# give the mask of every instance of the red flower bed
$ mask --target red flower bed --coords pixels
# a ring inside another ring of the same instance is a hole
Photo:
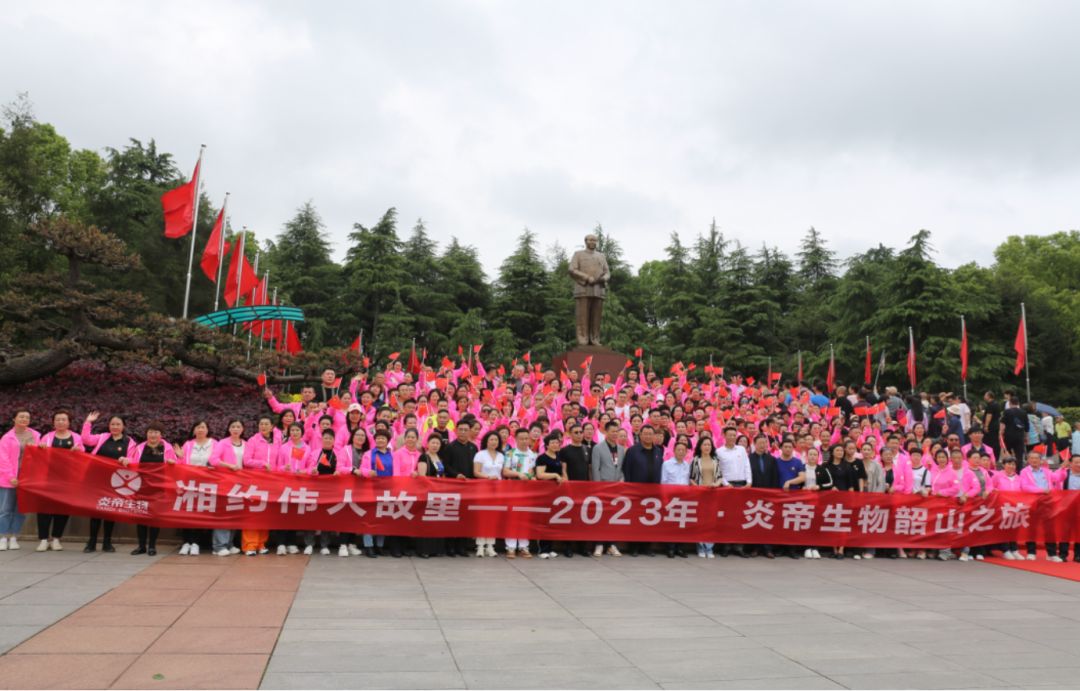
[[[187,368],[175,375],[146,365],[126,364],[121,367],[109,367],[97,361],[77,361],[54,376],[21,385],[0,388],[0,429],[9,429],[15,409],[22,407],[31,410],[31,426],[43,432],[50,429],[53,412],[65,408],[73,414],[73,428],[79,432],[86,415],[93,410],[99,410],[103,416],[95,425],[94,432],[106,431],[108,416],[118,414],[125,418],[129,433],[139,439],[143,439],[146,425],[153,421],[162,423],[167,441],[181,443],[186,440],[195,421],[204,419],[209,423],[212,437],[225,436],[228,419],[238,418],[245,422],[248,434],[254,432],[257,416],[270,411],[258,388],[252,385],[216,382],[212,376]]]

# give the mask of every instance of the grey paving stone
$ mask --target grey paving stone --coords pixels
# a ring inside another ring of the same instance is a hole
[[[293,644],[310,642],[325,643],[347,643],[361,645],[384,643],[398,645],[442,644],[445,638],[439,628],[418,629],[404,628],[335,628],[305,629],[293,627],[285,627],[278,637],[278,648],[284,648]]]
[[[846,688],[827,678],[819,676],[803,676],[799,677],[756,679],[720,680],[685,681],[669,684],[662,684],[662,688],[677,689],[841,689]]]
[[[0,654],[4,653],[44,629],[46,625],[13,625],[5,623],[0,626]]]
[[[0,621],[7,625],[29,626],[34,625],[50,625],[78,609],[78,605],[45,605],[12,604],[8,605],[0,605]]]
[[[658,688],[658,684],[640,671],[631,667],[566,669],[558,667],[558,661],[551,661],[551,668],[522,671],[512,670],[474,670],[461,672],[468,688],[493,689],[505,688],[510,689],[563,689],[570,688],[593,689],[641,689]]]
[[[56,588],[46,586],[47,580],[35,585],[21,589],[0,600],[0,605],[71,605],[82,606],[101,596],[102,593],[115,586],[104,588],[100,586],[87,588]]]
[[[856,689],[964,689],[1007,688],[1009,684],[997,678],[969,671],[935,672],[910,671],[893,673],[834,675],[830,677],[834,682],[846,687]]]
[[[465,682],[459,672],[428,672],[402,671],[400,672],[364,672],[342,673],[314,672],[266,672],[260,688],[266,689],[465,689]]]
[[[276,648],[267,668],[267,672],[393,672],[397,671],[450,672],[458,669],[449,651],[444,651],[440,654],[430,654],[425,650],[418,650],[406,647],[398,646],[398,654],[374,654],[370,655],[358,654],[352,650],[337,651],[334,646],[323,645],[317,653],[296,654],[289,652],[288,646],[282,646],[280,652]]]

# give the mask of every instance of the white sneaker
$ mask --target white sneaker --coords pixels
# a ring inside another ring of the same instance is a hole
[[[232,555],[236,555],[240,553],[241,551],[240,549],[234,546],[233,546],[229,548],[229,553]]]
[[[339,557],[348,557],[349,553],[348,549],[346,545],[343,544],[339,547],[338,554]]]
[[[232,554],[228,548],[223,548],[214,553],[216,556],[220,556],[224,557],[229,556]]]
[[[875,558],[875,554],[866,554],[862,556],[864,559],[871,560]]]
[[[245,556],[256,556],[257,552],[253,550],[249,550],[244,552]]]
[[[545,552],[543,552],[538,555],[540,559],[544,559],[545,560],[550,558],[550,554]]]
[[[853,559],[857,560],[861,560],[862,559],[862,555],[858,554],[853,555]]]
[[[328,547],[322,547],[320,550],[320,554],[324,556],[330,555],[330,551]]]
[[[493,558],[497,557],[497,553],[495,550],[494,546],[489,544],[485,546],[484,551],[484,556],[489,558]]]
[[[485,555],[485,551],[484,547],[477,547],[476,550],[476,557],[479,558],[483,558]]]
[[[188,543],[184,543],[179,551],[179,555],[183,555],[185,556],[190,554],[191,545]]]
[[[4,551],[8,550],[8,539],[5,537],[0,537],[0,551]]]
[[[348,554],[351,556],[360,556],[363,552],[354,544],[348,544],[347,547]]]
[[[965,562],[970,561],[971,557],[967,554],[962,553],[958,558],[958,561]]]
[[[198,543],[191,543],[190,550],[190,556],[198,556],[200,553],[200,549]]]
[[[1014,560],[1017,558],[1014,552],[1006,550],[1002,553],[1002,557],[1006,560]]]
[[[622,557],[621,553],[614,544],[608,547],[607,554],[613,557]]]
[[[287,554],[287,549],[285,545],[279,545],[276,550],[276,554],[280,556],[283,556]]]
[[[50,549],[53,551],[63,551],[63,547],[61,543],[58,538],[53,538],[50,543]]]
[[[700,558],[705,558],[706,554],[704,550],[698,550],[696,555]]]
[[[1058,563],[1062,563],[1063,561],[1061,557],[1054,555],[1056,556],[1051,556],[1047,558],[1048,561]]]
[[[48,540],[41,540],[35,550],[37,552],[43,552],[48,551],[48,544],[49,546]]]
[[[595,558],[601,557],[603,553],[603,549],[602,545],[597,545],[595,548],[592,556]],[[6,542],[4,542],[2,547],[0,549],[6,549]]]
[[[984,555],[980,554],[976,554],[974,558],[975,560],[982,561],[984,560]]]
[[[1030,553],[1026,555],[1026,560],[1028,560],[1032,561],[1036,560],[1036,556],[1034,553]]]
[[[19,550],[20,546],[15,536],[12,536],[9,540],[9,549],[14,550]]]
[[[297,546],[293,545],[288,545],[287,548],[287,553],[291,555],[296,554],[298,554],[300,550]]]
[[[813,558],[816,559],[821,559],[821,557],[820,553],[818,549],[813,549]]]
[[[313,546],[309,545],[304,548],[303,553],[305,555],[312,555],[313,553]]]
[[[715,558],[715,554],[712,552],[707,552],[706,555],[707,559],[713,559]]]
[[[552,551],[548,553],[549,557],[553,559],[558,557],[559,556],[557,552],[553,551]]]
[[[814,558],[813,554],[813,550],[810,548],[808,548],[804,550],[804,558],[809,559],[810,559]]]
[[[258,549],[258,554],[263,555],[267,554],[269,553],[269,549],[265,547],[261,547],[263,548]]]

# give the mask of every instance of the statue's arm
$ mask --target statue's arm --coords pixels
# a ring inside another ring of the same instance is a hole
[[[576,282],[582,285],[587,285],[589,276],[580,270],[580,263],[577,255],[575,254],[571,260],[568,273]]]
[[[603,268],[603,272],[601,276],[596,281],[601,284],[606,286],[610,279],[610,271],[605,257],[602,258]]]

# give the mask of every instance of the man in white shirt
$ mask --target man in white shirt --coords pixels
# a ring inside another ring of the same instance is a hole
[[[716,454],[720,469],[723,487],[750,487],[752,483],[751,467],[747,452],[743,447],[736,445],[737,431],[734,427],[726,427],[724,431],[724,445],[717,448]],[[736,553],[742,557],[749,557],[742,545],[725,545],[720,548],[720,556],[725,557],[729,554],[729,548],[733,547]]]
[[[748,487],[752,485],[752,478],[749,458],[745,449],[736,445],[737,431],[734,427],[726,427],[724,431],[724,445],[718,448],[716,453],[720,466],[723,486],[740,487]]]

